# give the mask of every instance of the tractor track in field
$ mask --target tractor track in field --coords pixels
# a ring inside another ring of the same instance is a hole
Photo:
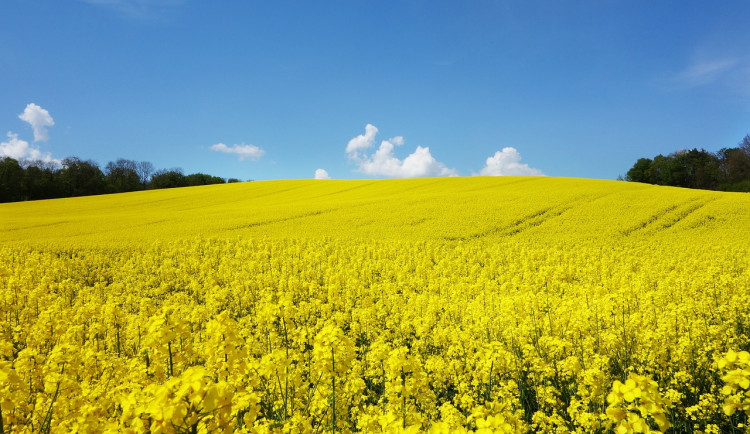
[[[673,220],[667,222],[661,225],[660,229],[662,230],[667,229],[673,226],[707,205],[708,204],[717,199],[709,199],[702,202],[696,203],[687,207],[683,210],[679,211]]]
[[[702,200],[699,198],[693,198],[681,203],[671,205],[660,210],[640,222],[621,231],[622,236],[629,236],[635,233],[652,229],[659,231],[668,229],[695,212],[699,210],[715,199]]]
[[[310,197],[310,199],[313,199],[327,197],[337,195],[354,190],[361,189],[370,186],[374,184],[374,182],[371,182],[367,183],[339,190],[315,196]]]
[[[53,226],[59,225],[72,222],[69,220],[65,220],[63,221],[54,222],[48,223],[35,225],[19,227],[14,228],[4,229],[5,232],[11,232],[31,229],[35,229]]]
[[[226,229],[228,231],[238,230],[263,226],[294,220],[326,214],[334,212],[340,208],[331,208],[333,209],[321,210],[315,211],[282,218],[272,219],[249,223],[247,224],[236,226]]]
[[[499,234],[504,237],[513,236],[548,222],[562,215],[568,211],[574,208],[576,204],[585,201],[589,202],[597,200],[607,195],[599,195],[592,197],[584,195],[572,199],[566,202],[540,209],[516,219],[512,223],[495,227],[466,236],[462,237],[445,237],[446,240],[451,241],[475,239]]]

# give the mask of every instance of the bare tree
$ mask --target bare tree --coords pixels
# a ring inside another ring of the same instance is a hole
[[[746,154],[750,157],[750,135],[746,135],[743,139],[739,144],[739,148]]]
[[[151,177],[154,173],[155,169],[153,164],[147,161],[141,161],[136,163],[136,171],[139,177],[141,183],[145,186],[149,181]]]

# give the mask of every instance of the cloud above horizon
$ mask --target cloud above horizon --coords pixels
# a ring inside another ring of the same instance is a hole
[[[514,147],[504,147],[501,151],[497,151],[493,156],[487,158],[484,167],[480,170],[479,175],[486,176],[544,176],[541,170],[529,167],[528,164],[521,163],[521,155]]]
[[[428,147],[417,146],[415,151],[402,160],[394,156],[394,149],[398,146],[402,146],[405,142],[403,137],[399,136],[382,141],[378,149],[373,154],[368,154],[368,149],[375,145],[375,140],[378,130],[374,125],[368,123],[365,128],[365,133],[352,138],[348,143],[345,150],[347,157],[357,165],[357,171],[370,175],[403,178],[442,176],[457,176],[458,172],[454,169],[449,168],[444,164],[438,161],[432,156]]]
[[[368,123],[365,128],[365,134],[359,135],[351,139],[348,143],[345,152],[349,155],[355,155],[360,152],[365,150],[375,144],[375,137],[378,133],[378,129],[373,125]]]
[[[60,160],[52,158],[50,153],[45,153],[30,144],[25,140],[19,139],[17,134],[12,132],[7,132],[7,141],[0,142],[0,158],[9,157],[19,161],[26,160],[37,161],[41,161],[58,165],[62,163]]]
[[[49,140],[49,136],[47,128],[55,125],[53,119],[47,110],[33,103],[28,103],[23,113],[18,116],[20,119],[28,123],[33,128],[34,140],[36,142],[43,141],[45,142]]]
[[[213,151],[238,155],[239,160],[242,161],[249,158],[252,161],[256,161],[265,155],[265,151],[260,147],[250,144],[251,145],[243,144],[235,144],[230,147],[223,143],[216,143],[209,148]]]
[[[319,168],[315,170],[314,179],[318,180],[331,179],[330,176],[327,171],[321,168]]]
[[[706,85],[714,82],[737,68],[741,63],[739,57],[730,57],[703,59],[695,61],[678,73],[675,79],[679,83],[684,86],[691,87],[696,87]]]

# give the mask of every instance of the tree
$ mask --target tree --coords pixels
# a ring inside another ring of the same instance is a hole
[[[32,200],[56,198],[62,196],[57,178],[57,166],[39,161],[28,165],[25,170],[23,185],[24,195],[24,200]]]
[[[169,170],[160,170],[155,172],[151,177],[149,183],[149,188],[156,189],[182,187],[187,186],[186,178],[183,174],[182,169],[177,168]]]
[[[22,186],[24,174],[24,170],[16,159],[5,157],[0,162],[0,202],[8,202],[17,201],[22,199]]]
[[[106,193],[106,184],[105,177],[97,163],[91,160],[83,161],[75,157],[70,157],[63,160],[62,164],[63,168],[58,172],[58,178],[61,185],[63,196],[71,197],[101,194]]]
[[[739,144],[738,146],[746,155],[750,156],[750,135],[746,135],[743,139]]]
[[[141,161],[136,164],[135,169],[139,177],[141,183],[144,187],[148,184],[150,180],[152,175],[155,171],[153,164],[147,161]]]
[[[224,179],[222,178],[201,173],[194,173],[186,176],[186,184],[189,186],[207,185],[225,183]]]
[[[720,150],[718,154],[720,165],[721,181],[725,187],[729,187],[733,184],[736,184],[746,180],[750,180],[750,136],[745,136],[745,138],[740,142],[736,148],[724,148]]]
[[[648,182],[653,184],[662,185],[671,185],[672,180],[671,165],[670,157],[659,154],[652,161],[647,172]]]
[[[719,183],[719,158],[715,155],[706,151],[705,149],[692,149],[680,157],[685,169],[685,187],[703,189],[716,189]]]
[[[134,191],[142,189],[142,185],[137,170],[138,165],[135,161],[123,159],[119,159],[115,162],[109,162],[105,168],[106,178],[110,188],[114,192],[125,192]]]
[[[750,135],[746,135],[736,148],[724,148],[714,154],[703,149],[680,150],[666,156],[659,154],[652,160],[645,158],[638,159],[634,165],[627,173],[626,180],[638,182],[647,182],[652,184],[715,190],[750,191]]]
[[[640,158],[634,165],[626,174],[625,180],[635,182],[648,183],[649,179],[648,172],[649,174],[649,169],[652,163],[652,160],[648,158]]]
[[[76,157],[68,157],[62,161],[18,160],[8,157],[0,158],[0,202],[6,202],[92,195],[140,190],[146,188],[154,189],[215,184],[240,181],[236,179],[225,180],[224,178],[201,173],[196,173],[185,176],[180,168],[155,171],[152,163],[145,161],[138,162],[121,158],[107,164],[103,173],[97,163],[91,160],[83,161]]]

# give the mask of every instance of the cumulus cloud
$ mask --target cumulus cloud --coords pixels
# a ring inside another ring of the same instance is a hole
[[[430,153],[429,147],[418,146],[415,151],[402,160],[396,157],[394,153],[394,147],[404,145],[404,138],[400,136],[382,141],[378,149],[373,153],[368,155],[367,150],[375,144],[375,137],[378,131],[375,126],[367,123],[365,134],[354,137],[347,144],[346,153],[349,158],[357,164],[357,170],[368,175],[384,176],[398,178],[426,177],[439,176],[458,176],[457,171],[436,160]]]
[[[222,143],[216,143],[209,148],[213,151],[231,154],[237,154],[240,161],[247,159],[254,161],[256,161],[262,157],[265,153],[263,149],[255,145],[235,144],[230,147]]]
[[[7,136],[7,141],[0,142],[0,158],[9,157],[18,160],[25,160],[42,161],[48,163],[61,164],[60,160],[53,159],[50,153],[45,153],[35,147],[30,145],[27,141],[18,138],[17,134],[8,131]]]
[[[321,168],[317,168],[315,172],[314,179],[319,180],[330,179],[330,177],[327,171]]]
[[[33,130],[35,142],[42,141],[49,141],[49,136],[46,128],[54,125],[54,121],[48,111],[33,103],[29,103],[26,107],[23,113],[18,116],[22,120],[30,124]]]
[[[349,141],[346,148],[346,154],[353,158],[359,153],[374,145],[375,141],[375,136],[377,135],[378,129],[373,125],[368,123],[365,128],[365,134],[356,136]]]
[[[485,166],[480,171],[479,175],[488,176],[543,176],[544,174],[539,170],[528,166],[527,164],[521,163],[521,155],[514,147],[504,147],[502,151],[498,151],[492,156],[487,158]]]

